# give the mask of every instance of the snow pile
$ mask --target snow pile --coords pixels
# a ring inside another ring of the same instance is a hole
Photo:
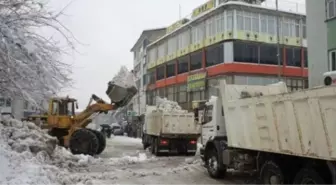
[[[160,110],[164,112],[170,112],[185,113],[186,111],[187,110],[183,110],[178,104],[179,103],[166,99],[168,98],[161,98],[157,96],[156,99],[156,107]]]
[[[135,78],[133,74],[134,73],[129,72],[126,66],[121,66],[121,67],[119,71],[116,76],[114,76],[111,82],[112,83],[125,88],[136,87],[137,87],[135,82]]]
[[[1,165],[0,170],[0,184],[71,184],[75,184],[89,181],[86,176],[69,176],[69,173],[75,171],[79,168],[88,166],[92,162],[94,162],[94,158],[88,156],[80,155],[75,156],[65,149],[61,147],[57,146],[57,140],[49,135],[34,124],[30,122],[23,122],[12,119],[6,121],[2,121],[0,125],[0,161]]]
[[[121,136],[115,136],[111,138],[114,142],[119,143],[125,145],[130,145],[137,144],[141,145],[142,143],[142,142],[141,138],[136,138]]]

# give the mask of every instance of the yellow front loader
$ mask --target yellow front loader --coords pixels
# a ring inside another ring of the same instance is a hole
[[[74,154],[81,154],[94,155],[102,153],[104,151],[106,142],[105,137],[98,131],[85,128],[92,120],[90,119],[93,114],[98,113],[106,113],[111,110],[115,110],[128,104],[137,92],[136,87],[125,88],[111,83],[109,83],[106,93],[112,102],[107,102],[93,94],[88,105],[85,110],[75,115],[75,110],[78,106],[76,99],[67,97],[63,98],[52,98],[50,101],[47,119],[47,123],[50,129],[49,134],[58,138],[59,144],[69,149]]]

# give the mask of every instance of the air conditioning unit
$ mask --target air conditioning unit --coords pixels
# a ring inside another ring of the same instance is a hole
[[[324,85],[326,86],[335,85],[336,83],[336,71],[328,71],[330,72],[325,72],[323,75],[324,81]]]

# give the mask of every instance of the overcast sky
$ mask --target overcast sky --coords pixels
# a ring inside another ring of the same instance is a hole
[[[130,69],[133,63],[133,56],[130,50],[144,29],[154,28],[168,26],[179,19],[179,6],[180,4],[182,17],[191,13],[194,8],[207,1],[205,0],[103,0],[73,0],[73,3],[65,10],[66,16],[62,17],[63,22],[84,45],[79,45],[77,49],[82,53],[71,56],[65,56],[63,61],[74,64],[73,73],[74,87],[65,93],[79,100],[79,107],[84,108],[87,104],[92,93],[107,99],[105,92],[107,87],[107,83],[117,72],[121,65],[125,65]],[[302,13],[304,10],[304,4],[305,0],[279,0],[281,8],[291,9],[295,11],[297,7],[294,2],[299,2],[298,7]],[[50,5],[53,9],[59,9],[68,4],[72,0],[51,0]],[[268,0],[268,6],[274,5],[274,0]]]

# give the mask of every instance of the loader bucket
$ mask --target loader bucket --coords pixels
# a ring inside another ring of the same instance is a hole
[[[128,104],[137,93],[137,88],[135,87],[125,88],[112,83],[108,83],[108,88],[106,92],[107,96],[110,98],[111,102],[112,103],[113,103],[118,107],[122,107]]]

